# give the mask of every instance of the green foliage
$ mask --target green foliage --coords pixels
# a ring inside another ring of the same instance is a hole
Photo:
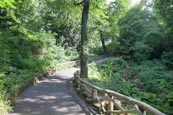
[[[99,65],[93,64],[90,68],[91,73],[89,75],[89,79],[90,79],[92,83],[101,87],[110,89],[119,92],[137,99],[145,102],[151,105],[168,114],[171,114],[173,109],[172,106],[172,95],[173,81],[173,71],[169,70],[167,70],[167,68],[160,60],[146,61],[141,62],[143,63],[138,64],[131,62],[125,61],[124,59],[120,58],[115,58],[115,59],[108,61],[104,62],[104,63]]]
[[[119,20],[120,35],[118,40],[119,44],[120,42],[118,51],[120,55],[125,55],[124,58],[134,59],[134,60],[139,62],[143,60],[150,59],[158,58],[163,54],[161,53],[165,50],[164,45],[161,44],[164,42],[164,34],[162,33],[163,29],[163,27],[159,24],[159,20],[156,17],[151,11],[146,8],[142,8],[144,7],[140,5],[137,5],[129,10],[126,15]]]
[[[117,1],[113,2],[108,6],[107,11],[109,17],[108,21],[109,19],[109,23],[111,30],[110,28],[110,33],[108,33],[112,35],[110,36],[115,36],[115,37],[119,36],[119,30],[118,23],[121,18],[125,15],[129,8],[130,0],[115,0]]]
[[[14,3],[13,5],[14,1],[15,0],[3,0],[1,1],[0,2],[0,7],[3,8],[15,8]]]
[[[9,111],[13,110],[12,109],[10,106],[10,101],[9,101],[6,99],[5,98],[6,91],[4,90],[6,89],[4,85],[5,81],[4,82],[5,78],[5,75],[2,73],[0,73],[0,106],[1,106],[0,110],[0,114],[2,115],[6,115],[8,112]]]
[[[91,3],[89,18],[89,47],[91,52],[94,53],[101,54],[100,41],[100,31],[103,31],[105,42],[109,53],[120,57],[106,62],[101,65],[92,64],[90,71],[89,69],[90,78],[96,85],[111,89],[136,98],[146,102],[161,110],[168,114],[172,114],[173,99],[172,95],[173,83],[173,71],[173,49],[173,29],[172,0],[156,0],[152,4],[148,4],[145,0],[133,7],[130,7],[130,0],[118,0],[106,5],[104,0],[98,1],[93,0]],[[80,38],[81,8],[83,7],[72,5],[72,0],[52,0],[48,1],[44,0],[39,1],[27,0],[1,0],[0,3],[0,80],[0,105],[3,105],[4,111],[9,110],[10,103],[4,98],[6,93],[15,92],[19,85],[30,78],[33,73],[54,67],[59,63],[69,60],[74,60],[78,58],[80,47]],[[128,58],[128,61],[123,60]]]
[[[165,21],[167,26],[172,28],[173,22],[172,23],[173,17],[173,9],[172,4],[173,6],[173,1],[171,0],[164,1],[160,0],[154,0],[155,4],[155,7],[157,11],[162,17]]]
[[[169,69],[173,69],[173,52],[164,52],[161,57],[162,61]]]
[[[42,8],[43,9],[39,12],[41,16],[42,20],[42,25],[45,30],[50,30],[55,33],[56,33],[55,38],[56,38],[56,42],[66,49],[68,50],[68,47],[77,48],[79,47],[80,43],[80,25],[81,19],[80,21],[81,16],[80,13],[76,13],[76,12],[80,12],[81,8],[82,7],[76,7],[76,6],[71,4],[71,1],[65,0],[54,0],[50,1],[47,1],[43,2],[43,6],[38,6]],[[45,14],[43,15],[41,15],[41,14]],[[46,9],[48,10],[43,10]]]
[[[92,79],[92,77],[89,77],[92,82],[102,87],[114,90],[119,92],[146,102],[164,112],[168,114],[172,114],[172,93],[173,83],[172,64],[173,60],[172,49],[173,44],[172,35],[172,23],[171,19],[172,15],[172,1],[165,1],[155,0],[154,7],[146,1],[143,1],[139,4],[133,7],[124,9],[116,10],[119,8],[116,2],[110,5],[110,8],[108,9],[110,17],[108,22],[112,25],[110,34],[111,38],[111,42],[108,46],[109,52],[117,56],[121,56],[123,58],[119,58],[104,63],[104,64],[92,66],[91,68],[92,74],[96,72],[97,73],[94,78],[98,79]],[[113,6],[115,10],[111,10]],[[123,7],[127,4],[122,4]],[[163,20],[159,17],[162,16]],[[127,59],[128,61],[123,60]]]
[[[68,35],[61,40],[58,35],[61,35],[60,32],[54,31],[51,29],[44,28],[48,23],[45,24],[45,21],[41,18],[45,16],[44,12],[42,15],[41,12],[45,9],[38,9],[41,8],[45,8],[41,2],[39,6],[29,0],[20,0],[14,2],[15,8],[9,10],[5,7],[3,11],[8,13],[4,15],[0,15],[0,50],[1,48],[0,55],[0,95],[0,103],[3,107],[4,112],[10,111],[10,102],[5,99],[5,95],[8,93],[14,93],[18,92],[18,88],[20,84],[26,81],[32,77],[35,72],[43,71],[51,67],[56,67],[57,64],[65,61],[78,58],[78,54],[76,49],[79,42],[79,40],[75,41],[77,39],[70,39],[75,36],[73,35],[73,29],[76,33],[77,29],[72,28],[77,25],[70,25],[72,22],[68,23],[65,27],[68,27],[68,32],[65,32],[65,29],[62,27],[61,31],[64,31],[63,35]],[[67,37],[71,38],[65,41]],[[3,9],[0,9],[1,14]],[[55,23],[51,22],[52,26]],[[46,13],[49,10],[45,10]],[[63,45],[69,42],[69,44]],[[3,114],[1,110],[0,114]],[[68,37],[71,35],[73,37]],[[62,23],[61,21],[61,25],[63,25]]]
[[[106,11],[107,11],[109,17],[108,22],[111,26],[106,33],[107,35],[107,39],[111,41],[107,46],[109,53],[116,55],[116,57],[123,57],[108,61],[100,65],[93,64],[90,69],[89,78],[93,83],[101,87],[111,89],[146,102],[167,114],[172,114],[173,112],[172,104],[173,74],[172,68],[173,56],[172,50],[173,42],[172,38],[173,33],[172,24],[172,6],[173,4],[171,0],[165,1],[160,0],[156,0],[150,3],[146,1],[143,1],[139,4],[131,8],[127,7],[128,3],[127,1],[120,1],[122,0],[111,3]],[[128,61],[123,60],[128,58]],[[127,6],[124,8],[122,7]]]
[[[165,36],[164,37],[165,40],[163,41],[161,45],[162,45],[162,46],[165,50],[163,55],[168,55],[170,54],[168,53],[171,52],[172,52],[173,42],[173,21],[172,23],[173,17],[173,1],[171,0],[164,1],[160,0],[154,0],[155,6],[155,7],[157,14],[161,21],[160,21],[163,27],[164,25],[165,29],[163,31]],[[168,52],[167,54],[164,53],[167,52]]]

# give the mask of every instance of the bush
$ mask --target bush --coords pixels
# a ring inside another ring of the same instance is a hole
[[[5,75],[6,74],[0,73],[0,115],[7,115],[8,111],[11,111],[12,109],[10,105],[10,100],[9,102],[6,98],[5,100],[6,89],[4,85]]]
[[[4,98],[7,92],[8,93],[12,93],[17,92],[20,85],[22,83],[29,79],[35,72],[42,71],[47,69],[50,67],[56,67],[57,64],[73,58],[75,58],[76,54],[77,54],[75,50],[68,51],[68,53],[63,46],[57,44],[53,33],[44,31],[40,32],[31,32],[24,28],[19,31],[17,30],[13,30],[6,32],[0,32],[0,50],[1,48],[0,55],[0,93],[0,103],[3,107],[3,111],[6,112],[10,110],[10,103]]]
[[[113,90],[132,97],[145,102],[168,114],[171,114],[173,109],[172,107],[173,101],[172,93],[173,93],[171,89],[173,89],[173,71],[167,70],[167,67],[159,60],[148,60],[144,61],[139,64],[132,62],[125,61],[124,59],[120,58],[115,58],[115,59],[107,61],[102,64],[98,65],[95,64],[91,66],[89,70],[92,72],[89,75],[89,79],[90,79],[92,83],[101,87]]]
[[[138,62],[143,61],[149,58],[151,53],[153,50],[154,49],[147,44],[143,43],[143,41],[137,41],[139,42],[135,42],[134,47],[134,51],[133,56],[134,60]]]
[[[161,57],[162,62],[170,69],[173,69],[173,52],[164,52]]]

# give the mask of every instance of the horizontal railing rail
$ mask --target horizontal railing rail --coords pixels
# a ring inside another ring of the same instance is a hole
[[[124,95],[117,92],[106,89],[103,89],[92,84],[85,80],[80,78],[76,72],[74,75],[74,82],[76,86],[76,89],[82,94],[88,97],[85,98],[92,103],[97,102],[100,106],[101,107],[104,114],[111,115],[131,115],[135,114],[140,115],[166,115],[150,105],[143,102],[139,101],[135,99]]]

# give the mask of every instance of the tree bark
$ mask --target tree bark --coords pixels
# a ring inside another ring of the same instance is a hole
[[[81,60],[80,65],[81,77],[88,77],[88,51],[89,53],[88,48],[88,26],[87,24],[88,20],[88,16],[89,10],[90,0],[84,0],[83,7],[82,17],[81,28],[81,56],[80,54],[81,58],[80,56]]]
[[[105,44],[103,32],[104,31],[100,30],[100,37],[102,45],[103,53],[103,54],[108,56],[108,52]]]

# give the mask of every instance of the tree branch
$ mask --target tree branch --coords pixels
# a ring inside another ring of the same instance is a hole
[[[75,0],[74,1],[74,5],[80,5],[84,3],[84,0],[78,2]]]

